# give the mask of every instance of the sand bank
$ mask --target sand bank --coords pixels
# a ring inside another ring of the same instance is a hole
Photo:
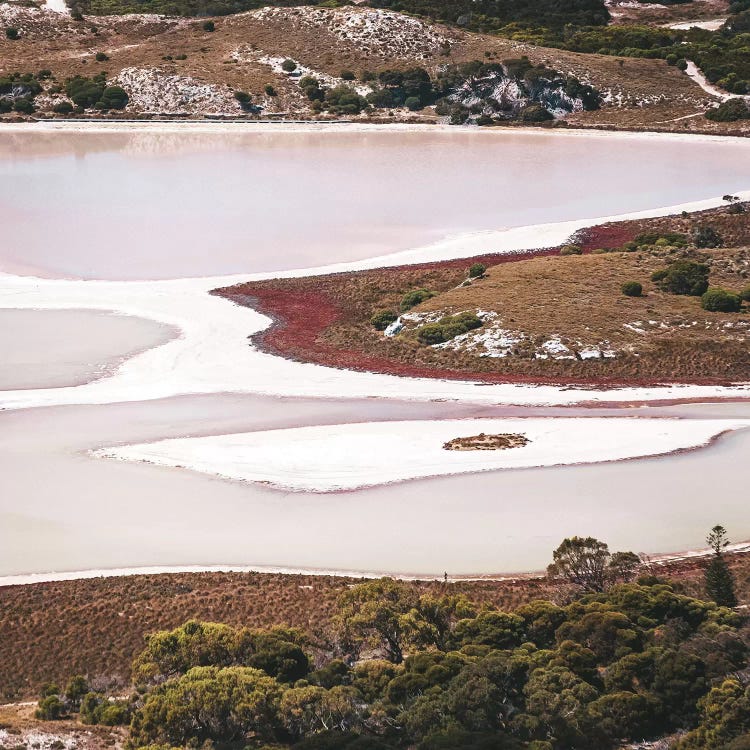
[[[263,483],[280,489],[311,492],[333,492],[393,483],[406,480],[501,469],[513,469],[603,462],[664,454],[704,446],[719,434],[750,426],[749,420],[688,420],[611,418],[573,418],[452,420],[334,425],[179,439],[96,450],[96,456],[185,468],[230,479]],[[483,451],[445,451],[442,446],[447,440],[481,432],[523,434],[530,442],[526,445],[505,450]]]

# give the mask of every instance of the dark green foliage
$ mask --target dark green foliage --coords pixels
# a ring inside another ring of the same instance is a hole
[[[422,344],[431,345],[442,343],[483,325],[482,320],[474,314],[469,312],[464,312],[450,316],[445,316],[435,323],[428,323],[416,329],[417,338]]]
[[[478,278],[483,277],[486,271],[486,268],[483,264],[479,263],[473,263],[468,270],[468,274],[469,278]]]
[[[423,288],[419,288],[411,290],[404,295],[400,303],[400,310],[404,312],[430,298],[435,296],[436,293]]]
[[[733,293],[721,288],[711,288],[702,295],[701,300],[701,307],[705,310],[713,312],[739,312],[740,310],[742,301],[739,295]]]
[[[120,110],[125,108],[129,99],[127,93],[119,86],[106,86],[102,92],[101,99],[94,105],[100,109],[113,109]]]
[[[353,81],[356,77],[353,71],[349,70],[350,69],[346,69],[341,71],[340,76],[341,79],[347,81]]]
[[[685,260],[681,260],[673,263],[666,268],[653,273],[651,279],[661,290],[670,293],[680,295],[700,296],[707,291],[709,270],[708,266],[704,264]]]
[[[277,93],[274,87],[270,84],[266,84],[264,87],[264,92],[265,90],[266,95],[271,96],[273,97],[277,95]]]
[[[95,60],[98,62],[104,62],[109,60],[109,56],[105,53],[100,51],[95,54]]]
[[[202,25],[202,29],[207,32],[214,32],[215,30],[215,23],[210,20],[206,20]]]
[[[15,27],[6,27],[5,32],[6,38],[10,40],[17,40],[19,37],[19,30]]]
[[[250,94],[244,91],[235,91],[234,96],[235,98],[241,106],[243,110],[249,109],[251,105],[251,98]]]
[[[374,328],[378,330],[385,330],[389,325],[395,321],[398,317],[392,310],[379,310],[374,313],[371,318],[370,321]]]
[[[69,98],[78,106],[85,109],[92,108],[95,104],[101,100],[106,84],[105,74],[102,73],[90,78],[78,76],[68,79],[65,83],[65,91]]]
[[[325,92],[324,101],[326,109],[335,114],[350,115],[355,115],[370,107],[366,99],[358,94],[353,88],[342,84]]]
[[[697,226],[692,233],[692,239],[696,246],[700,248],[717,248],[723,246],[723,240],[721,236],[712,226]]]
[[[737,601],[734,589],[734,583],[732,575],[726,562],[722,556],[714,556],[709,563],[705,571],[705,582],[708,595],[711,599],[721,606],[732,607],[736,606]]]
[[[564,540],[553,553],[553,562],[547,568],[548,575],[553,578],[560,578],[585,590],[599,591],[603,590],[606,580],[606,570],[610,555],[608,545],[592,537],[583,538],[575,536]]]
[[[282,62],[281,67],[283,71],[288,72],[293,72],[297,67],[297,63],[292,60],[287,58]]]
[[[633,297],[638,297],[642,296],[643,289],[642,284],[636,281],[630,281],[622,284],[621,289],[622,293],[626,296]]]
[[[70,114],[74,110],[73,106],[70,102],[66,101],[62,101],[57,103],[53,107],[53,112],[60,114]]]
[[[720,104],[718,107],[708,110],[705,115],[707,119],[719,122],[728,122],[746,119],[750,119],[750,109],[742,99],[738,98],[732,98]]]
[[[89,691],[82,699],[80,706],[80,719],[85,724],[97,724],[109,726],[123,725],[129,723],[131,715],[130,707],[123,701],[112,701],[102,694]]]
[[[750,286],[747,286],[741,291],[739,295],[742,301],[749,302],[750,302]]]
[[[44,720],[55,720],[63,718],[66,714],[64,705],[57,695],[50,695],[39,701],[38,707],[35,712],[35,717]]]
[[[13,103],[13,110],[19,113],[24,114],[32,114],[35,110],[33,102],[30,98],[23,97],[19,98],[16,98]]]
[[[522,122],[539,122],[550,121],[554,119],[553,115],[545,108],[539,104],[534,103],[528,105],[521,110],[519,116]]]
[[[634,240],[634,244],[639,247],[653,245],[660,245],[678,247],[685,247],[688,243],[688,239],[686,235],[678,232],[650,232],[637,235]]]
[[[81,703],[82,698],[89,692],[89,687],[88,682],[84,676],[80,675],[74,675],[69,681],[65,690],[65,699],[68,704],[73,710],[77,710]]]

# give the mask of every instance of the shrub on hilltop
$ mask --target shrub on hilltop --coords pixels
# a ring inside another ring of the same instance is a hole
[[[636,281],[629,281],[622,284],[621,289],[622,293],[626,296],[631,297],[638,297],[642,296],[643,289],[642,284]]]
[[[652,274],[651,279],[661,290],[670,293],[680,295],[700,296],[706,292],[708,288],[709,267],[705,264],[686,260],[680,260],[670,264],[667,268],[658,270]]]
[[[701,296],[701,307],[705,310],[713,312],[740,312],[742,301],[740,296],[721,288],[711,288]]]
[[[417,328],[417,338],[421,344],[433,345],[445,342],[474,329],[481,327],[484,323],[475,313],[465,312],[457,315],[445,316],[435,323],[429,323]]]
[[[404,312],[421,303],[422,302],[435,296],[435,292],[423,288],[419,288],[408,291],[402,298],[400,304],[400,310]]]

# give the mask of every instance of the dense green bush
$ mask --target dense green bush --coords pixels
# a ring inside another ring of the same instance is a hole
[[[445,316],[435,323],[429,323],[417,328],[416,335],[421,344],[432,345],[442,343],[483,325],[482,321],[475,313],[464,312],[456,315]]]
[[[78,106],[85,109],[92,108],[99,101],[100,101],[106,85],[106,80],[103,72],[93,77],[89,77],[76,76],[65,81],[65,91],[69,98]]]
[[[294,60],[287,58],[282,62],[281,67],[283,71],[288,72],[292,72],[296,70],[298,64]]]
[[[105,53],[100,51],[95,54],[95,60],[98,62],[104,62],[109,60],[109,56]]]
[[[739,312],[742,300],[739,295],[733,293],[721,288],[712,288],[705,292],[701,297],[701,307],[705,310],[715,312]]]
[[[673,263],[666,268],[655,272],[651,275],[651,280],[663,291],[679,295],[701,296],[708,290],[708,283],[709,267],[705,264],[685,260],[681,260]]]
[[[99,101],[94,106],[100,109],[113,109],[120,110],[125,108],[129,100],[127,93],[119,86],[106,86],[103,90]]]
[[[202,25],[202,29],[207,32],[214,32],[215,30],[215,23],[210,20],[206,20]]]
[[[636,281],[629,281],[622,284],[621,289],[622,293],[626,296],[633,297],[638,297],[642,296],[643,289],[642,284]]]
[[[15,27],[6,27],[5,32],[6,38],[10,40],[17,40],[19,37],[19,30]]]
[[[402,298],[400,304],[400,310],[404,312],[430,298],[435,296],[435,292],[423,288],[419,288],[408,291]]]
[[[40,700],[37,708],[35,712],[35,717],[42,720],[56,720],[62,718],[66,713],[64,704],[57,695],[50,695]]]
[[[326,91],[324,97],[325,107],[331,112],[336,114],[351,115],[355,115],[369,108],[369,104],[365,98],[360,95],[352,88],[342,84]]]
[[[732,98],[720,104],[718,107],[708,110],[705,115],[707,119],[719,122],[728,122],[746,119],[750,119],[750,109],[743,99],[739,98]]]
[[[633,242],[638,247],[656,245],[679,247],[685,247],[689,242],[686,234],[675,232],[646,232],[636,236]]]
[[[486,266],[480,263],[475,263],[470,266],[468,270],[468,274],[469,278],[479,278],[485,275],[486,270]]]
[[[370,321],[374,328],[378,330],[385,330],[389,325],[397,320],[398,316],[391,310],[379,310],[374,313],[371,318]]]
[[[68,114],[72,113],[73,109],[73,105],[67,101],[61,101],[56,103],[53,107],[53,112],[60,114]]]
[[[539,122],[550,121],[554,119],[554,116],[544,107],[541,104],[533,103],[526,106],[520,111],[519,116],[520,120],[526,122]]]

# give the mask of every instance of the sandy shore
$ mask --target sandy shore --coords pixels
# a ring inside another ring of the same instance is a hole
[[[263,483],[278,489],[322,493],[352,490],[415,479],[503,469],[529,468],[615,461],[666,454],[704,446],[718,435],[750,426],[750,420],[708,420],[609,418],[545,418],[458,420],[425,420],[412,422],[368,423],[307,427],[166,440],[153,443],[119,446],[93,452],[100,457],[142,462],[197,471],[227,479]],[[518,433],[530,440],[526,446],[505,450],[477,451],[445,451],[442,444],[456,437],[479,434]]]

